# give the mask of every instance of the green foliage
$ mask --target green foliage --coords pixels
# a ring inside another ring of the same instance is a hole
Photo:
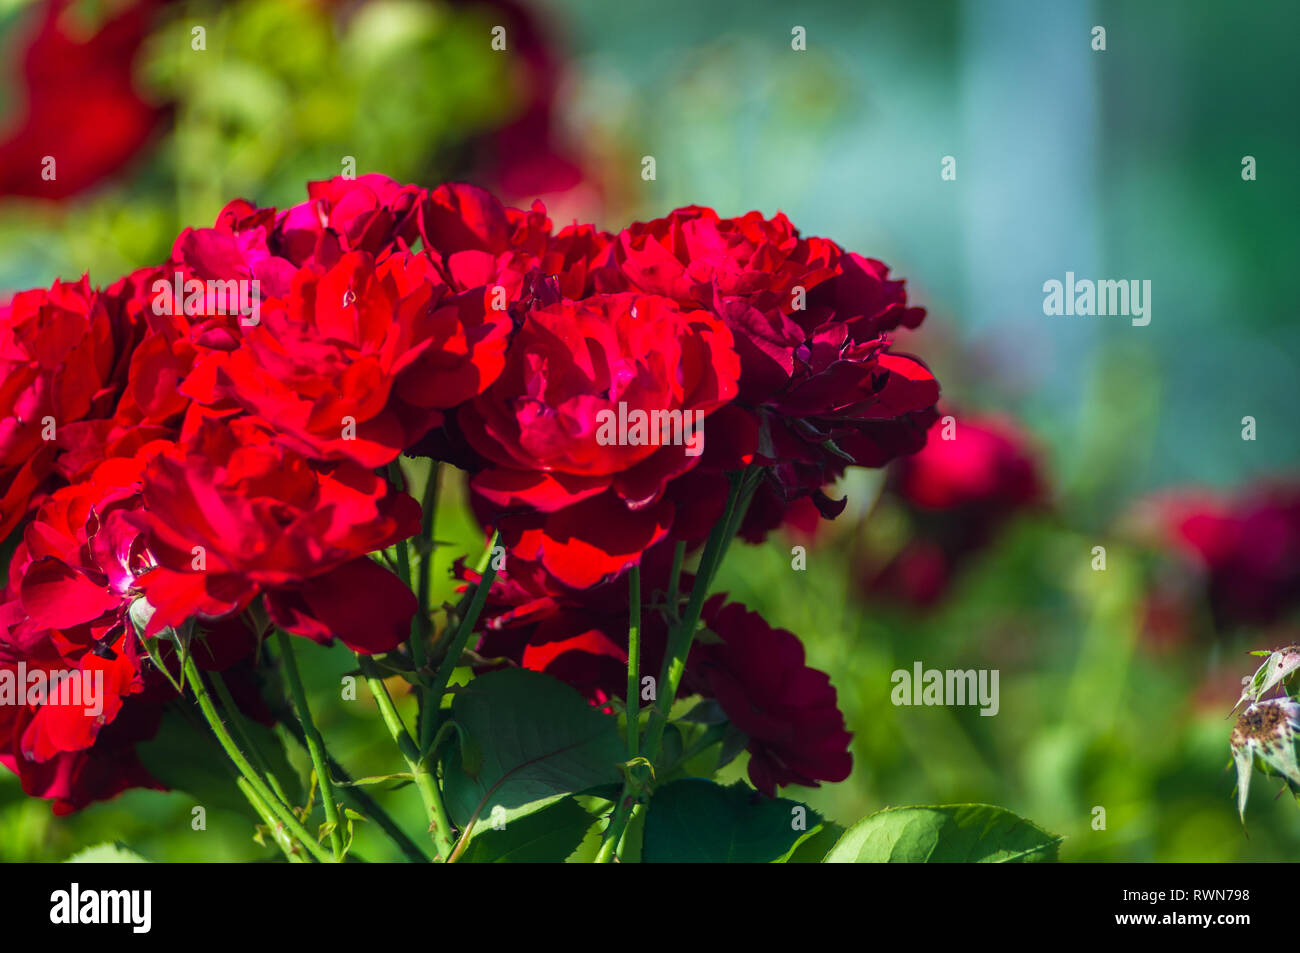
[[[604,799],[564,797],[508,823],[499,829],[484,824],[473,837],[460,862],[481,863],[526,863],[563,861],[573,853],[610,803]]]
[[[803,838],[806,831],[819,825],[821,817],[796,802],[780,798],[767,798],[741,781],[726,787],[704,779],[685,779],[667,784],[655,792],[647,811],[642,856],[646,863],[765,863],[780,860]]]
[[[120,843],[104,843],[83,849],[67,859],[64,863],[149,863],[147,859]]]
[[[548,675],[517,669],[506,669],[477,678],[455,696],[450,715],[478,747],[477,769],[471,774],[465,769],[459,744],[448,744],[442,761],[446,803],[453,822],[462,828],[473,823],[476,830],[489,829],[494,822],[510,825],[566,795],[620,782],[619,763],[627,757],[614,719],[591,707],[576,691]]]
[[[915,863],[970,862],[1036,862],[1056,860],[1061,838],[1006,810],[988,804],[888,808],[866,818],[849,828],[824,858],[827,863],[862,863],[895,862]]]

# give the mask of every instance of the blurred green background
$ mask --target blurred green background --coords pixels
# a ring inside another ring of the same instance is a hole
[[[788,544],[734,548],[721,587],[805,640],[810,664],[830,671],[854,739],[855,770],[846,783],[786,792],[845,824],[886,805],[972,801],[999,803],[1066,837],[1062,859],[1096,861],[1291,860],[1300,848],[1300,809],[1259,777],[1244,833],[1234,812],[1225,718],[1254,662],[1245,651],[1300,641],[1292,630],[1227,633],[1158,650],[1141,637],[1149,559],[1117,529],[1137,499],[1163,486],[1239,487],[1300,465],[1300,433],[1292,422],[1300,347],[1294,303],[1297,185],[1300,6],[1288,0],[1227,6],[1192,0],[1040,3],[1012,0],[780,4],[771,0],[637,4],[555,0],[528,6],[564,63],[555,104],[556,131],[585,170],[585,183],[548,199],[558,225],[579,216],[611,229],[694,202],[728,213],[785,211],[799,228],[887,262],[930,316],[902,345],[931,363],[954,407],[1013,412],[1043,446],[1053,507],[1019,521],[974,563],[937,610],[923,614],[871,603],[858,594],[848,554],[880,479],[860,473],[845,481],[851,507],[810,552],[807,572],[792,571]],[[91,193],[56,207],[17,199],[0,202],[0,286],[14,290],[88,272],[97,283],[164,257],[179,227],[205,224],[234,195],[278,206],[305,199],[304,182],[337,174],[340,155],[357,155],[358,168],[431,184],[447,176],[477,178],[458,145],[511,116],[522,96],[509,57],[489,50],[493,7],[370,0],[343,26],[322,20],[315,3],[177,4],[216,25],[200,67],[178,51],[185,17],[152,36],[140,78],[162,98],[180,97],[175,126],[149,153]],[[117,838],[155,860],[267,858],[241,812],[211,809],[207,832],[190,830],[190,796],[138,791],[61,820],[0,776],[0,859],[61,859],[84,845]],[[342,704],[334,687],[351,662],[344,649],[300,651],[322,729],[336,756],[361,776],[398,770],[368,699]],[[1042,283],[1069,271],[1080,277],[1150,279],[1152,323],[1134,328],[1126,318],[1044,317]],[[893,707],[889,674],[919,659],[929,668],[999,669],[1001,710]],[[439,565],[481,544],[452,488],[439,518],[439,537],[453,543]],[[415,832],[419,801],[409,788],[377,795]],[[375,860],[389,855],[385,841],[362,830],[357,849]],[[1089,570],[1092,546],[1108,547],[1107,572]],[[1241,440],[1242,416],[1258,419],[1258,440]],[[1257,158],[1258,180],[1242,181],[1242,156]],[[793,26],[806,28],[807,51],[791,50]],[[1106,27],[1106,51],[1091,49],[1093,26]],[[642,157],[655,156],[656,181],[641,179]],[[956,158],[956,181],[941,180],[941,160]],[[1106,809],[1106,830],[1092,829],[1095,806]],[[1,22],[13,28],[22,15],[10,5]]]

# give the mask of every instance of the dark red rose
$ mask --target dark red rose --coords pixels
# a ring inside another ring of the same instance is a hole
[[[791,631],[771,628],[759,615],[736,603],[728,604],[721,593],[708,599],[702,618],[721,641],[702,644],[693,649],[689,664],[694,680],[707,686],[707,694],[717,699],[732,724],[748,736],[749,777],[757,789],[773,797],[777,787],[792,784],[817,787],[820,781],[843,781],[851,772],[850,735],[837,705],[837,694],[826,674],[805,665],[803,645]]]
[[[1019,513],[1044,501],[1045,487],[1036,454],[1027,436],[1013,421],[999,416],[946,416],[932,430],[925,448],[894,463],[884,495],[886,503],[902,507],[913,530],[909,539],[885,566],[865,570],[863,583],[872,594],[918,606],[933,604],[945,594],[959,568],[976,552],[990,543],[1000,529]]]
[[[1146,504],[1154,520],[1157,537],[1194,568],[1201,579],[1217,627],[1266,626],[1286,620],[1300,604],[1300,489],[1294,484],[1261,485],[1232,497],[1196,492],[1170,493]]]
[[[812,496],[800,497],[788,502],[784,499],[779,485],[772,481],[764,480],[755,493],[740,529],[740,536],[748,542],[761,543],[769,533],[780,528],[801,544],[807,545],[816,541],[824,524],[821,511]]]

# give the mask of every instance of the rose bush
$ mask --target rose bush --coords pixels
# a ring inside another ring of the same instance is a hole
[[[342,860],[351,851],[351,817],[373,816],[409,859],[480,857],[494,843],[477,837],[485,810],[524,815],[580,794],[604,799],[598,860],[621,859],[654,793],[687,777],[692,759],[713,751],[710,775],[744,750],[757,792],[842,780],[851,772],[850,736],[828,676],[807,665],[800,639],[710,589],[733,537],[759,542],[773,526],[842,510],[826,491],[848,465],[877,467],[922,448],[940,391],[921,360],[894,351],[891,333],[922,321],[884,265],[755,213],[728,220],[697,206],[611,234],[577,223],[556,231],[543,206],[507,209],[483,189],[454,183],[429,190],[373,175],[310,184],[306,203],[281,211],[234,200],[210,228],[185,229],[167,261],[97,289],[87,279],[18,294],[1,311],[0,531],[13,546],[0,609],[0,761],[62,813],[136,787],[184,786],[190,779],[142,753],[191,697],[239,776],[249,804],[288,859]],[[422,845],[407,835],[328,758],[308,709],[290,634],[348,647],[423,802],[431,839]],[[459,559],[460,602],[438,606],[431,599],[439,466],[465,469],[470,504],[489,541],[476,566]],[[307,812],[259,761],[253,724],[280,721],[308,747],[322,826],[313,837]],[[395,676],[415,695],[416,724],[408,726],[390,695]],[[429,458],[419,503],[413,494],[419,458]],[[457,668],[473,676],[467,689],[448,689]],[[265,690],[280,672],[288,700]],[[697,698],[690,714],[673,708],[678,696]],[[92,697],[70,697],[69,678]]]

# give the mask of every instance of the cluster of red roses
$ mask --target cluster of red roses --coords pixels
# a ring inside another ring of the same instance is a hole
[[[0,604],[0,670],[103,671],[107,697],[100,714],[50,702],[0,705],[0,760],[61,813],[151,781],[131,746],[155,732],[161,707],[176,694],[140,639],[197,625],[200,666],[237,671],[248,665],[265,619],[291,633],[372,654],[397,650],[410,635],[417,602],[407,586],[370,555],[420,533],[421,509],[383,470],[405,452],[450,462],[468,471],[474,510],[507,547],[506,569],[491,591],[480,654],[550,671],[598,700],[625,690],[627,587],[618,575],[639,564],[646,578],[644,671],[657,673],[666,629],[661,610],[675,547],[699,545],[721,517],[735,472],[763,473],[744,535],[759,539],[799,499],[837,512],[822,490],[850,464],[877,466],[923,445],[939,390],[923,363],[890,350],[887,332],[922,320],[883,265],[798,233],[784,216],[724,218],[697,206],[611,234],[578,223],[555,231],[542,205],[512,210],[472,185],[445,185],[429,190],[372,175],[310,184],[308,202],[283,211],[232,201],[211,228],[184,230],[167,261],[96,290],[85,280],[17,294],[0,315],[0,536],[17,542]],[[797,638],[716,597],[703,615],[715,635],[692,655],[686,686],[713,698],[750,741],[752,778],[762,790],[848,775],[848,738],[827,676],[806,667]],[[708,438],[699,454],[677,442],[597,440],[597,419],[612,410],[699,414]],[[159,290],[257,281],[260,315],[213,307],[213,292],[184,299]]]

